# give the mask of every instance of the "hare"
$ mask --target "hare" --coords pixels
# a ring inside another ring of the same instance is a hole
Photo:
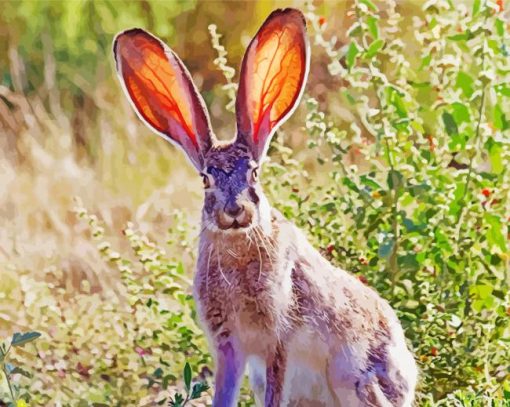
[[[249,45],[242,63],[236,104],[237,134],[231,142],[220,142],[214,137],[204,103],[184,65],[175,53],[156,37],[140,29],[133,29],[120,33],[114,41],[114,53],[119,79],[136,112],[145,123],[158,134],[182,148],[203,179],[204,201],[197,267],[194,282],[194,296],[216,360],[214,407],[235,407],[241,381],[247,366],[256,403],[265,406],[411,406],[418,374],[415,361],[406,344],[402,328],[393,310],[376,292],[345,271],[334,267],[314,249],[300,230],[271,207],[260,186],[258,175],[272,135],[294,110],[303,92],[309,67],[309,51],[304,17],[298,9],[275,10],[263,24]]]

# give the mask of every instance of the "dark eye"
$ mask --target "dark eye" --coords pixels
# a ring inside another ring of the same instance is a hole
[[[203,182],[204,188],[210,188],[210,186],[211,186],[209,177],[205,174],[201,174]]]
[[[257,167],[253,169],[252,168],[251,177],[252,181],[255,182],[258,180],[258,167]]]

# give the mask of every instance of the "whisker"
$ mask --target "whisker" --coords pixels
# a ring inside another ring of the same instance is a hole
[[[274,246],[267,238],[260,229],[258,232],[261,237],[262,242],[269,256],[269,253],[267,249],[268,245],[273,251],[275,251],[275,247]]]
[[[212,253],[213,247],[211,244],[209,247],[209,252],[207,264],[206,279],[206,288],[207,292],[209,292],[208,285],[209,277],[210,265],[210,261]]]
[[[210,224],[210,222],[206,222],[202,220],[201,222],[201,226],[202,226],[200,230],[197,230],[197,234],[200,235]]]
[[[248,248],[250,248],[252,244],[253,243],[252,238],[250,233],[251,229],[244,231],[246,237],[248,241]]]
[[[263,262],[262,257],[259,246],[258,242],[259,240],[259,238],[255,228],[254,227],[255,241],[256,239],[255,246],[256,248],[258,253],[259,259],[259,273],[257,281],[258,283],[260,280],[260,276],[261,278],[263,264],[261,263]]]
[[[218,266],[220,273],[224,279],[227,283],[228,286],[232,285],[231,284],[228,280],[223,272],[222,267],[221,269],[220,258],[217,248],[216,257],[217,255]]]
[[[199,233],[200,234],[205,231],[208,227],[214,224],[212,220],[211,220],[207,222],[202,221],[203,226]]]
[[[269,236],[266,235],[260,226],[257,226],[256,228],[260,236],[268,246],[276,252],[276,244],[274,240]]]
[[[266,242],[268,242],[274,250],[276,252],[277,252],[277,248],[278,246],[276,240],[272,238],[274,237],[268,236],[266,236]]]
[[[275,250],[273,247],[273,250],[271,252],[269,251],[267,245],[266,247],[266,242],[264,238],[264,236],[260,230],[256,232],[258,235],[260,239],[260,242],[264,248],[264,251],[265,249],[269,261],[271,265],[271,268],[274,268],[274,264],[272,260],[272,252],[276,251]],[[269,241],[268,244],[270,244]]]
[[[235,258],[239,258],[239,257],[238,253],[234,252],[232,249],[228,248],[226,249],[228,250],[226,250],[228,254],[229,254],[233,257]]]

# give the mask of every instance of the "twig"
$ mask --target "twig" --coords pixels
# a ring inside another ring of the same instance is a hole
[[[7,371],[5,362],[5,358],[10,350],[12,345],[12,342],[4,353],[0,348],[0,353],[2,353],[2,356],[4,361],[2,364],[2,369],[4,373],[6,381],[8,385],[9,390],[12,402],[14,405],[16,402],[16,400],[9,377],[9,373]]]
[[[475,147],[470,157],[464,192],[459,202],[460,209],[459,214],[457,218],[457,244],[461,241],[462,230],[463,230],[461,221],[464,214],[465,205],[463,205],[468,192],[472,177],[474,161],[477,151],[477,145],[479,144],[481,121],[482,120],[485,103],[485,99],[487,84],[482,89],[481,100],[480,105],[478,111],[478,120],[475,135],[475,142],[474,140]],[[483,73],[485,62],[485,40],[484,42],[482,52],[482,62],[481,64]]]

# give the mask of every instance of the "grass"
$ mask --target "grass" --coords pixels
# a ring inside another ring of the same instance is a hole
[[[1,18],[11,40],[0,44],[10,59],[4,65],[0,89],[0,338],[11,339],[13,332],[40,331],[42,337],[8,354],[12,363],[27,369],[33,376],[14,375],[13,384],[19,387],[20,397],[32,405],[153,405],[186,390],[182,375],[188,360],[194,381],[209,380],[212,363],[189,296],[202,199],[201,182],[179,151],[148,131],[134,115],[114,77],[109,48],[114,27],[149,24],[185,57],[203,90],[217,135],[224,139],[233,134],[234,114],[226,109],[234,93],[230,66],[236,66],[247,38],[246,27],[224,27],[225,15],[243,20],[263,19],[273,4],[237,6],[218,2],[213,9],[186,1],[176,8],[148,1],[154,21],[142,22],[137,4],[109,8],[105,1],[90,9],[89,21],[109,21],[91,33],[61,15],[50,29],[39,23],[40,7],[54,7],[53,12],[78,16],[77,5],[8,2]],[[351,3],[323,4],[308,14],[314,41],[312,67],[305,100],[277,138],[262,177],[272,202],[309,233],[313,241],[333,262],[367,278],[398,310],[423,372],[420,406],[507,406],[510,395],[509,372],[498,360],[508,353],[508,300],[505,267],[509,265],[506,220],[510,215],[507,196],[508,176],[503,164],[509,158],[505,74],[497,72],[501,88],[491,87],[484,108],[477,109],[478,69],[470,44],[445,39],[442,53],[462,53],[465,69],[472,79],[458,88],[457,70],[432,59],[430,70],[418,69],[421,55],[407,55],[411,68],[406,74],[417,82],[404,81],[395,46],[397,39],[415,44],[414,28],[426,37],[435,25],[442,39],[452,37],[450,30],[469,27],[472,8],[460,5],[458,13],[466,9],[466,17],[452,17],[452,10],[423,10],[410,2],[400,5],[401,19],[379,21],[387,44],[369,59],[361,45],[345,67],[345,54],[351,41],[365,42],[369,29],[375,32],[369,2],[359,1],[360,15],[346,13]],[[446,127],[444,112],[457,121],[460,111],[447,110],[461,102],[473,117]],[[377,95],[364,86],[367,67],[385,75],[386,84],[373,79]],[[184,40],[174,35],[183,22],[194,27],[194,38]],[[464,169],[449,166],[454,158],[469,167],[469,188],[456,190],[467,178]],[[389,169],[402,175],[402,186],[386,185]],[[357,19],[368,22],[365,32],[345,32]],[[381,144],[378,138],[383,113],[386,133],[396,134]],[[403,129],[402,111],[414,120],[412,134]],[[463,216],[463,225],[452,224],[450,214],[459,205],[466,208],[451,217]],[[406,89],[405,97],[384,90],[387,83]],[[29,27],[29,37],[20,37],[18,47],[12,42],[21,27]],[[0,400],[8,400],[10,392],[4,381],[0,382]],[[251,405],[249,391],[244,387],[241,405]],[[400,26],[395,37],[386,25],[394,21]],[[384,256],[393,233],[399,242]],[[206,55],[212,62],[217,52],[223,59],[202,66]],[[426,75],[437,87],[433,89],[419,79]],[[387,110],[370,117],[366,112],[377,107]],[[411,15],[421,20],[424,28],[413,27]],[[80,45],[100,44],[80,54]],[[498,22],[491,25],[493,39],[498,35]],[[488,53],[500,49],[489,41]],[[208,27],[216,41],[211,48]],[[208,396],[193,405],[208,404]],[[42,42],[36,50],[31,45],[34,40]],[[454,316],[463,322],[453,328]],[[425,227],[418,221],[426,215]],[[506,44],[506,30],[500,41]]]

